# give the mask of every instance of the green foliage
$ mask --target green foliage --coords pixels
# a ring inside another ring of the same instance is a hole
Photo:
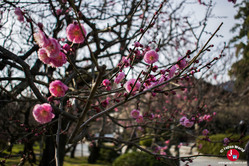
[[[226,150],[222,153],[220,153],[220,150],[227,146],[236,145],[244,149],[246,144],[249,139],[249,136],[244,137],[238,141],[240,137],[240,135],[232,135],[231,137],[231,134],[215,134],[217,135],[213,135],[209,136],[209,137],[212,142],[210,142],[203,140],[204,136],[199,136],[196,142],[198,147],[201,143],[202,144],[202,148],[197,150],[200,151],[198,152],[205,154],[219,155],[226,156],[228,150]],[[229,145],[224,145],[223,143],[223,139],[226,138],[226,137],[231,139],[232,140],[236,141],[234,142],[229,143]],[[239,149],[238,151],[240,154],[240,159],[246,159],[246,155],[245,152],[241,152]]]
[[[113,149],[101,148],[100,151],[100,155],[99,160],[106,162],[112,163],[119,155],[118,152]]]
[[[140,140],[139,144],[146,147],[150,147],[152,143],[152,137],[148,135],[146,136]]]
[[[162,162],[157,160],[152,156],[146,153],[142,152],[131,152],[133,153],[129,153],[122,155],[119,157],[114,161],[112,166],[173,166],[177,164],[173,163],[178,161],[173,160],[169,160],[165,161],[165,160]]]
[[[248,85],[249,81],[248,77],[249,77],[249,28],[249,2],[245,2],[247,1],[245,0],[240,4],[239,5],[239,10],[236,16],[235,15],[235,19],[242,20],[242,24],[237,24],[233,27],[231,31],[234,32],[239,29],[239,34],[232,39],[231,42],[234,43],[238,43],[235,45],[236,49],[236,56],[242,55],[242,59],[233,64],[231,70],[229,71],[229,75],[234,77],[236,78],[236,82],[235,84],[238,89],[242,89],[244,86]]]

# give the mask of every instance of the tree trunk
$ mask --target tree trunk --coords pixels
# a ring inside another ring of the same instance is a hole
[[[42,160],[40,162],[39,166],[56,166],[55,157],[55,149],[54,138],[52,136],[48,136],[47,138],[46,136],[45,145],[45,149],[43,151]]]
[[[35,163],[36,163],[36,156],[33,149],[34,141],[27,141],[29,142],[25,143],[24,150],[23,154],[27,154],[28,156],[28,160],[30,164]]]
[[[73,147],[73,148],[71,152],[70,153],[70,158],[75,158],[75,152],[77,144],[74,146]]]
[[[88,158],[88,163],[95,164],[93,163],[97,163],[96,162],[99,157],[100,153],[100,147],[95,144],[97,143],[93,142],[92,144],[94,145],[91,147],[90,156]]]

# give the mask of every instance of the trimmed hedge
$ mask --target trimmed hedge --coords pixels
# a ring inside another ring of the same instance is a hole
[[[106,162],[112,163],[118,156],[120,156],[117,151],[113,150],[115,149],[110,149],[102,148],[100,150],[100,155],[99,160]]]
[[[247,142],[248,140],[249,142],[249,136],[244,137],[239,141],[241,142],[232,142],[227,145],[224,145],[223,143],[223,139],[227,137],[228,139],[228,137],[232,140],[238,140],[240,137],[240,135],[235,135],[231,136],[231,134],[218,134],[214,135],[210,135],[209,138],[212,142],[216,142],[214,143],[212,143],[201,139],[206,138],[203,136],[199,136],[197,140],[196,139],[197,147],[199,147],[200,144],[202,144],[202,148],[197,150],[201,153],[205,154],[220,155],[226,156],[228,150],[224,150],[224,152],[222,153],[220,153],[221,150],[227,146],[236,145],[244,149]],[[240,155],[239,159],[246,159],[246,155],[244,151],[244,153],[239,150],[237,151],[241,154]]]
[[[134,152],[130,153],[124,154],[119,157],[113,162],[112,166],[173,166],[178,165],[175,163],[179,161],[174,160],[167,160],[167,162],[162,162],[157,160],[152,156],[144,152]]]

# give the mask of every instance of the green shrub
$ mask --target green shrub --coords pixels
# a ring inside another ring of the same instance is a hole
[[[152,143],[152,139],[151,136],[146,136],[140,140],[139,144],[146,147],[150,147]]]
[[[204,138],[204,136],[199,136],[196,142],[198,147],[201,143],[202,144],[202,148],[197,150],[199,151],[199,152],[204,154],[221,155],[226,156],[228,150],[224,150],[224,152],[222,153],[220,153],[220,150],[227,146],[226,145],[223,144],[223,139],[227,137],[228,137],[233,140],[238,140],[240,137],[240,135],[232,135],[231,137],[231,134],[215,134],[217,135],[213,135],[209,136],[209,139],[213,142],[204,141],[206,140],[200,140]],[[241,138],[240,142],[232,142],[227,145],[228,146],[235,145],[236,145],[244,149],[246,144],[249,139],[249,136],[248,136]],[[246,159],[246,155],[245,152],[241,152],[239,149],[238,151],[240,154],[240,159]],[[216,143],[213,143],[214,142]]]
[[[114,161],[112,166],[173,166],[178,165],[174,163],[179,161],[173,160],[166,160],[168,161],[161,159],[163,160],[162,162],[157,160],[152,156],[146,153],[142,152],[134,152],[130,153],[124,154],[119,157]]]
[[[119,156],[118,152],[113,149],[101,148],[100,151],[100,155],[99,160],[111,163]]]

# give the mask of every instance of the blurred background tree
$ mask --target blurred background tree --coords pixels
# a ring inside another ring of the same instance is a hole
[[[235,54],[237,57],[241,57],[242,58],[233,64],[229,73],[230,76],[236,78],[235,85],[238,90],[242,90],[243,89],[249,85],[249,1],[245,0],[243,0],[241,4],[235,5],[240,8],[239,9],[237,14],[234,18],[237,20],[242,20],[242,22],[237,24],[232,28],[232,32],[237,34],[231,41],[231,43],[235,43],[235,46],[236,50]]]

